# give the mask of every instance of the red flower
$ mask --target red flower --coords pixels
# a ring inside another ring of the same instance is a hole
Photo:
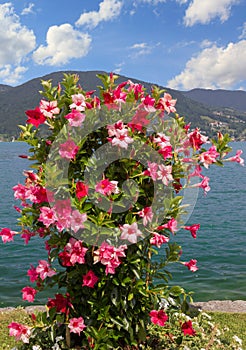
[[[149,314],[151,318],[151,322],[155,324],[160,326],[164,326],[166,322],[168,319],[168,317],[166,313],[162,310],[156,311],[158,310],[152,310]]]
[[[55,299],[51,299],[49,298],[47,305],[48,308],[52,308],[54,307],[56,308],[56,312],[59,312],[67,314],[69,313],[69,309],[72,305],[70,301],[69,295],[65,295],[67,296],[65,297],[61,294],[56,294],[55,297]]]
[[[87,196],[88,192],[88,186],[83,183],[84,182],[78,181],[76,184],[76,195],[78,199],[80,199],[86,196]]]
[[[189,321],[184,322],[181,327],[184,334],[185,335],[195,336],[196,335],[196,331],[192,328],[192,323],[189,319]]]
[[[193,259],[192,259],[188,262],[184,262],[183,264],[188,267],[188,269],[192,272],[194,272],[198,270],[198,267],[196,266],[197,260]]]
[[[197,231],[200,229],[200,224],[194,224],[190,226],[185,226],[184,228],[185,230],[189,230],[190,231],[193,238],[196,238]]]
[[[33,110],[29,110],[25,111],[25,113],[28,117],[27,123],[34,125],[36,127],[37,127],[41,124],[43,124],[46,120],[46,119],[42,112],[41,112],[39,107],[37,107]]]

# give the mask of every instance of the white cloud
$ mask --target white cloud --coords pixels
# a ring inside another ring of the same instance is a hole
[[[23,75],[27,70],[27,68],[22,66],[18,66],[14,68],[10,65],[6,65],[1,69],[0,70],[0,79],[4,81],[7,84],[14,84],[20,80],[23,76]]]
[[[140,56],[142,56],[150,54],[152,50],[151,46],[150,46],[146,43],[136,43],[130,47],[130,49],[132,52],[129,57],[134,59]]]
[[[246,77],[246,62],[245,58],[246,48],[246,40],[242,40],[236,43],[230,43],[225,47],[218,47],[214,45],[201,51],[197,56],[192,58],[187,62],[184,70],[178,75],[168,82],[168,87],[176,89],[183,89],[188,90],[194,88],[210,88],[215,89],[219,88],[228,89],[237,88],[238,84],[245,85]]]
[[[22,66],[27,59],[28,54],[34,50],[36,43],[36,39],[34,33],[25,26],[21,24],[19,16],[15,14],[14,8],[11,3],[6,3],[4,4],[0,4],[0,24],[1,22],[0,31],[0,76],[5,82],[12,83],[16,82],[26,70],[26,68]]]
[[[60,66],[67,63],[72,59],[76,58],[80,58],[86,56],[90,48],[91,41],[91,37],[87,33],[83,33],[74,29],[70,24],[66,23],[59,26],[53,26],[49,28],[46,38],[47,46],[41,45],[33,54],[33,60],[38,64],[43,65],[47,64],[53,66]]]
[[[217,17],[219,17],[222,23],[229,18],[232,5],[237,4],[240,0],[192,0],[188,8],[185,13],[184,22],[186,26],[192,26],[197,23],[208,24],[212,20]]]
[[[80,17],[75,24],[77,25],[75,26],[86,26],[92,28],[96,27],[100,22],[105,21],[109,21],[119,16],[122,8],[123,4],[121,1],[113,0],[103,0],[99,5],[99,11],[92,11],[83,13]]]
[[[242,32],[239,37],[239,39],[246,39],[246,23],[245,21],[242,27]]]
[[[116,74],[120,74],[122,70],[123,66],[124,68],[125,63],[124,60],[123,62],[116,64],[115,65],[116,69],[115,67],[114,72]]]
[[[202,49],[210,47],[215,44],[215,43],[207,39],[204,39],[200,44],[200,46]]]
[[[22,10],[21,15],[27,15],[31,13],[34,13],[33,9],[35,5],[33,4],[35,3],[29,3],[29,5]]]

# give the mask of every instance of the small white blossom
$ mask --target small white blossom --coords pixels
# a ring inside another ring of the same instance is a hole
[[[208,321],[207,324],[212,328],[214,328],[214,323]]]
[[[242,345],[242,339],[235,335],[234,334],[233,338],[235,341],[241,345]]]
[[[60,346],[58,345],[60,344],[55,343],[53,347],[52,346],[52,350],[61,350]]]
[[[32,350],[42,350],[42,348],[38,345],[33,345],[32,348]]]
[[[208,319],[210,320],[213,318],[211,316],[204,312],[201,314]],[[201,348],[201,350],[202,350],[202,349]]]
[[[216,335],[219,336],[221,335],[221,332],[218,328],[216,331]]]

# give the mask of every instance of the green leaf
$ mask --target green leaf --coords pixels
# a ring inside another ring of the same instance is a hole
[[[171,294],[176,297],[180,295],[185,293],[184,289],[179,286],[173,286],[172,288],[171,286],[170,293]]]

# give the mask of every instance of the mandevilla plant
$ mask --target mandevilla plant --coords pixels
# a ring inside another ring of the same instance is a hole
[[[197,129],[192,130],[176,112],[176,101],[168,94],[154,86],[149,94],[142,85],[128,81],[115,85],[116,75],[98,75],[104,85],[99,87],[99,96],[95,95],[96,91],[87,92],[78,84],[79,76],[65,74],[62,83],[52,87],[52,81],[42,81],[43,90],[40,104],[33,110],[25,111],[28,118],[26,126],[21,126],[20,140],[28,143],[32,170],[25,171],[25,185],[19,184],[14,187],[14,195],[21,203],[18,233],[4,227],[0,233],[4,243],[12,240],[17,233],[27,242],[35,235],[44,239],[47,252],[47,260],[39,260],[36,266],[31,266],[27,272],[30,279],[29,285],[22,289],[23,300],[33,302],[37,293],[48,287],[56,288],[57,293],[47,301],[46,311],[32,317],[32,325],[22,325],[14,322],[9,325],[10,335],[23,342],[19,349],[41,350],[46,349],[144,349],[148,343],[148,325],[152,323],[162,327],[166,325],[167,343],[181,348],[182,339],[197,335],[191,320],[176,323],[178,337],[167,332],[176,313],[186,312],[192,295],[179,286],[169,287],[170,274],[168,264],[180,263],[192,271],[197,271],[196,260],[182,261],[181,247],[174,242],[174,235],[181,229],[188,231],[195,239],[200,226],[197,222],[186,226],[187,203],[183,202],[188,190],[196,200],[196,191],[202,188],[205,194],[210,190],[208,177],[202,175],[202,167],[209,168],[211,164],[223,165],[223,161],[233,161],[244,164],[239,150],[234,157],[227,157],[230,151],[228,135],[219,134],[209,147],[209,140]],[[160,250],[162,258],[152,259],[153,255],[158,255]]]

